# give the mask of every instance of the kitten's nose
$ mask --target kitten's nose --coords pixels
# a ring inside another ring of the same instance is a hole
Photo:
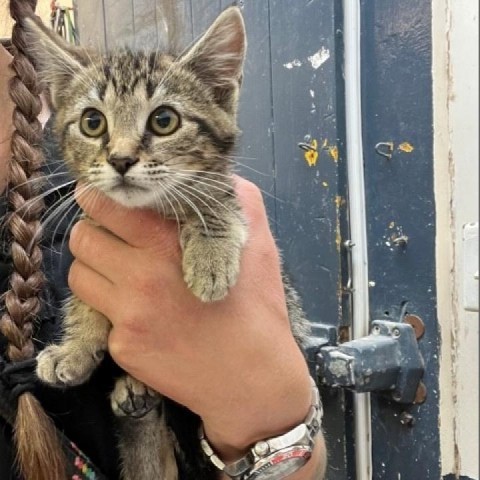
[[[136,158],[125,156],[118,156],[112,155],[108,158],[108,162],[122,177],[132,166],[138,162],[138,158]]]

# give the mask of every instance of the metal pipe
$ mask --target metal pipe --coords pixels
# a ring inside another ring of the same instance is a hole
[[[344,24],[344,49],[346,126],[349,204],[351,239],[354,245],[351,252],[352,272],[352,302],[353,316],[352,327],[354,339],[366,336],[369,332],[369,299],[366,209],[362,131],[361,78],[361,32],[360,17],[361,11],[360,0],[343,0]],[[371,412],[370,394],[363,393],[354,395],[356,474],[357,480],[371,480],[372,476]]]

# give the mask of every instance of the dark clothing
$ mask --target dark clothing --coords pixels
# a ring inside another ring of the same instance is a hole
[[[48,413],[54,420],[58,428],[83,451],[109,480],[119,479],[119,461],[115,438],[114,416],[110,408],[109,395],[120,370],[111,359],[107,356],[88,382],[82,386],[60,390],[37,384],[33,392]],[[47,278],[47,286],[44,292],[44,305],[34,337],[38,349],[58,338],[61,326],[61,315],[59,307],[68,293],[67,284],[67,274],[72,259],[68,249],[68,230],[75,212],[70,212],[64,219],[60,212],[55,220],[47,223],[44,235],[44,268]],[[206,462],[200,450],[196,435],[199,419],[184,408],[168,401],[167,408],[169,423],[176,434],[182,450],[179,461],[180,476],[182,480],[204,480],[217,478],[215,472]],[[60,155],[51,135],[51,130],[48,124],[45,130],[45,143],[47,163],[46,174],[55,172],[55,176],[50,176],[45,192],[53,187],[59,188],[46,197],[47,208],[70,192],[74,188],[70,185],[61,186],[70,180],[67,173],[59,175]],[[14,472],[12,448],[11,428],[0,416],[0,480],[20,480]],[[5,240],[0,241],[0,295],[7,287],[11,267]],[[5,353],[6,339],[0,334],[0,357]],[[0,218],[5,214],[4,200],[0,198]]]

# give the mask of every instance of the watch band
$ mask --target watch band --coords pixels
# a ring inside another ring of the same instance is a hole
[[[319,391],[313,378],[311,378],[312,388],[312,404],[304,422],[282,435],[259,441],[253,445],[245,456],[238,460],[227,465],[218,457],[206,438],[202,424],[199,430],[199,437],[202,450],[214,465],[234,480],[247,480],[251,478],[261,478],[261,474],[253,473],[258,465],[269,467],[273,465],[294,457],[305,459],[305,463],[310,457],[315,443],[315,439],[321,428],[323,412]]]

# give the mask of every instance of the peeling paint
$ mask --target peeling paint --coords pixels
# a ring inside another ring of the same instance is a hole
[[[334,146],[330,146],[328,150],[330,155],[337,164],[339,157],[339,153],[338,148],[335,144]]]
[[[338,211],[337,210],[336,230],[335,242],[337,251],[339,253],[341,252],[342,240],[341,230],[340,225],[340,220],[338,215]]]
[[[310,167],[316,166],[319,154],[317,149],[318,145],[318,144],[317,140],[313,139],[311,143],[312,149],[305,152],[304,156],[307,163]]]
[[[296,67],[298,67],[297,68],[302,66],[302,62],[298,59],[295,59],[292,61],[284,64],[284,67],[290,70]]]
[[[347,202],[345,200],[342,196],[337,195],[335,198],[335,204],[337,208],[338,209]]]
[[[330,57],[330,51],[324,47],[323,46],[320,50],[313,55],[307,58],[310,63],[315,70],[317,69],[327,61]]]
[[[341,251],[342,245],[342,239],[340,219],[340,207],[346,203],[346,201],[342,196],[338,195],[336,195],[334,200],[336,208],[336,221],[335,240],[336,248],[338,253],[342,252]]]
[[[329,145],[328,139],[325,139],[322,145],[321,149],[327,151],[330,156],[334,161],[336,163],[338,162],[339,156],[339,151],[337,145]]]
[[[307,57],[308,62],[311,64],[312,68],[316,70],[320,68],[330,57],[330,51],[324,47],[320,47],[322,48],[312,55]],[[287,69],[292,70],[292,69],[301,67],[303,64],[302,60],[298,59],[293,59],[293,60],[282,65]],[[311,89],[310,93],[314,99],[314,91]]]
[[[401,152],[409,153],[413,152],[415,148],[408,142],[403,142],[398,146],[398,150],[403,151]]]

